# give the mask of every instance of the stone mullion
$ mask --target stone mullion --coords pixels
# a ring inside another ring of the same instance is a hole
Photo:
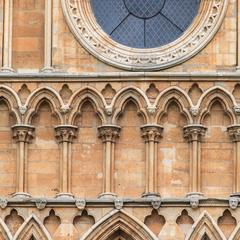
[[[49,72],[53,71],[52,64],[52,23],[53,25],[52,18],[53,20],[52,11],[53,11],[52,6],[52,0],[45,0],[45,24],[44,43],[44,66],[42,70],[44,72]]]
[[[111,125],[105,125],[98,128],[99,133],[99,137],[102,139],[103,143],[103,167],[104,171],[103,186],[103,193],[98,197],[103,198],[112,198],[117,196],[114,192],[114,166],[115,158],[114,160],[115,152],[115,144],[116,140],[119,136],[120,130],[121,129],[119,126]]]
[[[5,0],[4,3],[4,11],[3,16],[4,14],[3,25],[3,51],[2,66],[1,71],[4,72],[11,72],[15,71],[12,68],[12,24],[13,4],[13,0]]]
[[[228,128],[228,132],[231,139],[234,144],[234,160],[233,158],[234,164],[234,173],[233,180],[234,178],[233,185],[233,191],[239,193],[240,191],[240,125],[233,125],[229,127]]]
[[[13,133],[13,137],[17,144],[17,158],[16,187],[16,192],[13,196],[24,197],[28,197],[31,196],[27,193],[26,174],[25,168],[27,163],[27,151],[28,145],[31,141],[33,137],[33,133],[35,129],[34,127],[27,125],[16,125],[12,127]]]
[[[159,125],[145,125],[141,127],[142,135],[145,141],[146,169],[146,183],[145,192],[142,197],[147,197],[158,196],[157,189],[157,150],[161,135],[162,135],[163,127]]]
[[[201,144],[202,138],[205,134],[206,130],[206,128],[201,125],[189,125],[185,127],[184,128],[184,137],[188,140],[190,147],[190,193],[200,193],[201,189]]]
[[[76,134],[78,129],[76,126],[68,125],[61,125],[56,127],[55,128],[56,134],[56,138],[59,144],[60,148],[61,155],[60,158],[60,193],[56,196],[59,197],[73,197],[72,193],[71,192],[71,165],[72,157],[71,152],[73,140],[76,138]]]

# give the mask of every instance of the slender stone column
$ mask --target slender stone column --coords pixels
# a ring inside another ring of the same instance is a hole
[[[186,138],[190,144],[190,194],[195,195],[203,195],[200,193],[201,189],[201,145],[202,137],[205,135],[207,128],[201,125],[193,124],[195,125],[189,125],[183,128],[184,136],[184,138]]]
[[[3,34],[3,57],[1,71],[4,72],[14,72],[14,70],[12,68],[12,18],[13,4],[13,0],[4,0],[4,12]]]
[[[30,197],[30,196],[27,192],[26,186],[25,167],[25,166],[27,162],[27,149],[28,145],[31,141],[33,139],[34,135],[33,136],[35,129],[33,126],[25,125],[16,125],[12,127],[13,133],[13,137],[17,144],[17,167],[16,188],[16,193],[13,195],[16,197]]]
[[[234,193],[240,193],[240,125],[231,125],[233,126],[229,126],[227,130],[228,130],[229,135],[231,138],[234,144],[234,165],[233,167],[234,173],[233,180],[234,178],[233,189]]]
[[[104,145],[103,154],[104,160],[103,158],[104,171],[103,188],[103,192],[104,193],[100,194],[99,198],[115,198],[117,194],[114,194],[114,164],[115,148],[115,144],[116,140],[119,136],[121,128],[119,126],[111,125],[104,125],[98,128],[99,134],[99,136],[102,140]]]
[[[58,142],[60,145],[61,152],[60,171],[60,193],[56,195],[58,196],[56,197],[69,197],[73,198],[73,196],[71,193],[71,184],[72,158],[72,154],[71,156],[72,149],[72,145],[73,141],[77,136],[78,127],[70,125],[61,125],[56,127],[55,128],[56,134],[56,138]]]
[[[51,72],[53,71],[52,62],[52,18],[52,10],[53,12],[52,5],[52,0],[45,0],[45,32],[44,37],[45,41],[44,42],[44,66],[42,70],[40,71],[45,72]]]
[[[157,147],[161,137],[162,137],[163,127],[159,125],[145,125],[141,127],[142,135],[145,141],[146,148],[146,187],[145,192],[142,197],[155,197],[160,195],[157,192],[157,151]]]

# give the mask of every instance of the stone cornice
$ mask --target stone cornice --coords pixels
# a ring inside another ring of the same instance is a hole
[[[98,81],[123,81],[169,81],[238,81],[240,77],[240,71],[227,71],[225,72],[169,72],[111,72],[81,73],[66,73],[62,72],[42,73],[0,73],[0,82],[40,82],[56,82],[54,81],[63,82],[67,79],[71,79],[71,82]]]
[[[99,138],[101,138],[103,142],[115,142],[116,140],[120,135],[121,127],[114,125],[104,125],[99,127],[98,128],[99,134]]]
[[[186,138],[189,142],[198,141],[200,142],[201,141],[203,136],[205,135],[207,128],[201,125],[195,124],[186,126],[183,128],[183,132],[184,138]]]
[[[28,125],[16,125],[12,127],[13,133],[13,139],[17,142],[21,142],[30,143],[34,136],[35,127]]]
[[[64,142],[68,142],[72,143],[73,141],[77,136],[78,127],[77,126],[67,125],[60,125],[55,127],[56,134],[55,136],[58,142],[60,143]]]

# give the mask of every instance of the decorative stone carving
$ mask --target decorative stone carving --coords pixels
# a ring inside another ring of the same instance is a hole
[[[229,200],[229,204],[230,208],[234,210],[237,209],[239,203],[239,199],[236,197],[230,197]]]
[[[234,105],[234,111],[236,114],[240,114],[240,105],[236,105],[235,107]]]
[[[0,206],[3,210],[4,209],[7,207],[8,201],[6,198],[2,197],[0,199]]]
[[[201,5],[201,11],[189,29],[183,34],[186,37],[177,39],[174,43],[169,46],[163,46],[158,48],[142,49],[132,48],[117,44],[105,34],[101,28],[99,28],[92,11],[90,1],[80,1],[62,0],[63,11],[69,26],[73,33],[81,44],[91,53],[102,61],[114,66],[129,70],[135,70],[140,71],[162,69],[173,66],[179,63],[187,60],[193,56],[203,48],[214,36],[221,24],[225,15],[228,1],[226,0],[215,0],[203,1]]]
[[[106,114],[109,116],[113,115],[112,114],[112,110],[113,112],[112,107],[107,106],[105,109]]]
[[[35,128],[33,126],[27,125],[16,125],[12,127],[13,133],[13,138],[14,138],[16,142],[21,142],[30,143],[33,138],[34,138],[34,134]]]
[[[199,197],[195,196],[191,196],[190,199],[190,204],[191,208],[195,209],[199,207]]]
[[[191,107],[190,110],[190,112],[193,117],[197,117],[199,113],[199,110],[201,110],[197,107]]]
[[[117,210],[121,210],[123,207],[124,203],[123,199],[119,198],[116,198],[114,201],[114,205]]]
[[[78,127],[70,125],[61,125],[56,127],[55,128],[56,134],[55,136],[57,140],[59,143],[64,142],[68,142],[72,143],[73,141],[77,136]]]
[[[83,210],[85,209],[86,205],[86,200],[81,198],[77,198],[79,199],[76,199],[75,204],[78,209],[82,211]]]
[[[19,113],[20,111],[21,115],[24,115],[26,113],[27,109],[27,107],[25,106],[20,106],[19,109]]]
[[[156,109],[158,109],[154,106],[149,106],[147,109],[148,113],[153,114],[157,113],[156,112]]]
[[[194,141],[198,141],[201,142],[203,136],[205,135],[207,128],[201,125],[197,125],[197,124],[195,125],[189,125],[184,127],[183,130],[184,138],[185,138],[190,142]]]
[[[99,132],[99,138],[101,138],[103,142],[113,142],[113,144],[120,135],[120,131],[122,129],[118,126],[112,125],[105,125],[103,126],[102,126],[98,128]]]
[[[67,105],[65,105],[61,107],[60,111],[62,114],[66,114],[70,111],[70,107]]]
[[[229,135],[233,142],[240,142],[240,125],[233,125],[231,126],[230,126],[227,128]]]
[[[155,142],[159,142],[162,136],[163,128],[162,126],[158,125],[145,125],[141,127],[142,135],[142,136],[146,143],[147,142],[153,141]]]
[[[153,199],[152,197],[151,204],[153,208],[153,209],[158,210],[160,208],[162,201],[160,197],[154,197]]]
[[[37,208],[37,209],[41,210],[45,208],[47,204],[47,200],[43,198],[38,198],[40,199],[37,199],[35,203]]]

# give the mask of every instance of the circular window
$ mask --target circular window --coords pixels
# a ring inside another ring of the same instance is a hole
[[[82,46],[100,60],[111,65],[128,70],[137,71],[147,71],[163,69],[174,66],[192,57],[205,47],[217,32],[223,21],[229,0],[62,0],[63,11],[70,28]]]
[[[198,13],[200,2],[199,0],[120,0],[91,0],[91,5],[95,16],[98,23],[102,28],[111,38],[117,42],[132,48],[153,48],[162,46],[174,41],[182,35],[190,25]]]

